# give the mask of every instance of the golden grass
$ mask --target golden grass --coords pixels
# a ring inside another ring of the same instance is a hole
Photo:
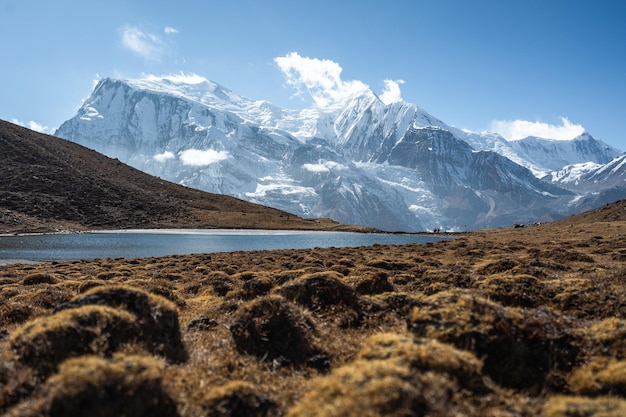
[[[122,344],[134,342],[141,329],[138,325],[134,316],[124,311],[104,306],[86,306],[64,311],[48,316],[40,317],[29,322],[12,333],[8,341],[11,349],[20,361],[45,377],[56,370],[59,364],[69,358],[89,354],[109,355],[119,348]]]
[[[8,413],[8,416],[76,416],[80,415],[101,417],[108,416],[143,416],[156,415],[170,417],[177,416],[176,405],[163,389],[161,376],[164,367],[162,363],[152,357],[128,355],[107,360],[94,356],[84,356],[68,360],[61,365],[58,373],[49,378],[35,398],[27,403],[21,404]]]
[[[51,403],[73,405],[77,398],[95,405],[96,390],[103,390],[112,405],[132,401],[125,395],[132,390],[180,416],[384,416],[625,416],[626,308],[625,221],[571,222],[521,228],[479,231],[435,244],[224,253],[139,259],[116,259],[3,266],[0,272],[0,415],[51,415]],[[134,414],[104,407],[103,415]],[[127,366],[124,378],[116,370]]]
[[[544,417],[621,417],[626,415],[626,400],[621,398],[609,397],[592,398],[582,397],[556,396],[548,399],[543,410]]]

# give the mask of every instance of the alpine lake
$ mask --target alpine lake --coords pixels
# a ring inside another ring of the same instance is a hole
[[[0,235],[0,264],[23,262],[41,262],[87,260],[110,258],[141,258],[202,253],[265,250],[371,246],[377,244],[383,245],[422,244],[451,238],[447,236],[422,234],[381,233],[324,232],[320,231],[294,231],[223,229],[152,229],[150,230],[123,230],[80,233],[7,235]]]

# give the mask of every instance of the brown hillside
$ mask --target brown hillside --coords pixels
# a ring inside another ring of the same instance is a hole
[[[325,219],[303,219],[291,214],[226,196],[208,193],[188,188],[153,177],[115,160],[71,142],[37,132],[0,120],[0,233],[35,232],[113,228],[248,228],[289,229],[326,229],[338,227],[338,223]]]

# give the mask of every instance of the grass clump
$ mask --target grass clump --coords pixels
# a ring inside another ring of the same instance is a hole
[[[29,305],[25,303],[21,302],[4,301],[2,305],[0,305],[0,326],[4,327],[11,324],[20,323],[24,322],[30,318],[33,312],[33,308]]]
[[[483,292],[489,295],[489,298],[500,303],[505,306],[510,306],[528,308],[538,307],[549,303],[553,295],[548,292],[542,282],[533,276],[524,274],[497,274],[487,278],[477,286]]]
[[[442,375],[430,372],[424,373],[417,373],[401,362],[393,360],[357,360],[333,371],[330,375],[315,379],[310,383],[308,391],[300,401],[287,412],[287,417],[377,417],[381,416],[394,417],[419,416],[425,415],[434,416],[455,415],[456,409],[453,400],[453,395],[457,388],[454,383]]]
[[[232,381],[224,385],[212,389],[206,394],[202,407],[207,417],[264,417],[270,415],[276,408],[276,403],[264,393],[259,392],[257,388],[252,384],[242,381]]]
[[[544,405],[543,414],[544,417],[622,417],[626,415],[626,400],[620,398],[610,397],[601,397],[595,398],[568,396],[555,396],[548,399]]]
[[[162,356],[175,363],[184,362],[189,357],[182,341],[177,307],[171,302],[160,296],[152,294],[137,288],[120,285],[95,287],[77,298],[58,306],[57,310],[66,310],[88,305],[99,305],[108,306],[127,311],[134,315],[140,327],[142,339],[149,351]]]
[[[332,271],[325,271],[303,275],[285,284],[276,291],[281,295],[295,302],[320,313],[330,313],[330,319],[334,320],[342,327],[349,327],[359,325],[362,319],[362,314],[359,297],[353,289],[342,281],[342,274]]]
[[[242,289],[239,293],[239,296],[244,299],[252,299],[267,294],[274,286],[273,280],[269,274],[265,273],[260,273],[247,271],[242,273],[235,274],[232,278],[235,280],[243,281]]]
[[[574,393],[594,396],[601,395],[616,395],[626,397],[626,361],[617,361],[613,359],[605,358],[598,358],[574,370],[569,377],[568,381],[570,388]]]
[[[66,302],[71,299],[72,295],[71,291],[65,288],[55,285],[41,284],[33,287],[33,291],[27,291],[13,297],[12,301],[25,303],[31,306],[51,310],[60,304]]]
[[[414,307],[409,319],[409,328],[419,337],[433,338],[443,342],[452,344],[458,348],[471,351],[478,357],[484,358],[483,371],[499,384],[506,387],[517,389],[524,389],[537,394],[546,387],[556,391],[563,391],[565,383],[565,374],[570,371],[578,357],[580,344],[566,320],[548,310],[520,310],[506,307],[467,291],[456,290],[437,293],[424,299],[425,304],[419,307]]]
[[[35,369],[41,376],[45,377],[54,372],[63,360],[73,357],[88,354],[96,354],[109,355],[116,351],[121,345],[135,341],[140,329],[134,316],[128,312],[104,306],[85,306],[34,319],[19,328],[10,336],[9,343],[12,350],[17,356],[19,361]]]
[[[178,416],[176,405],[164,389],[162,385],[163,364],[154,358],[143,356],[126,356],[116,357],[109,360],[94,356],[84,356],[66,361],[59,367],[59,372],[48,379],[37,397],[19,404],[7,413],[9,417],[22,417],[33,416],[53,417],[72,416],[113,417],[123,416],[130,417],[154,416],[173,417]]]
[[[315,327],[312,321],[297,307],[280,296],[271,295],[258,298],[239,307],[234,316],[230,329],[231,334],[239,352],[254,355],[267,361],[275,361],[282,364],[306,365],[321,369],[328,368],[328,356],[315,345],[313,338]]]
[[[349,279],[347,281],[355,290],[359,295],[372,295],[385,293],[394,291],[394,287],[389,280],[387,273],[383,271],[367,271]]]
[[[395,333],[381,333],[372,336],[365,340],[364,345],[358,355],[358,359],[372,360],[397,359],[407,363],[413,369],[421,372],[432,371],[445,374],[454,379],[464,388],[476,393],[485,393],[490,391],[482,374],[482,362],[470,352],[457,349],[450,345],[441,343],[433,339],[415,339],[412,335]]]
[[[31,286],[29,285],[48,284],[56,284],[60,281],[57,278],[50,274],[46,273],[34,273],[28,275],[22,279],[22,285]]]

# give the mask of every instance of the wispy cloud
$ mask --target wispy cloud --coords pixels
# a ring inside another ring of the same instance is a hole
[[[533,136],[547,139],[564,140],[571,140],[585,132],[585,128],[582,125],[573,123],[566,117],[562,117],[560,125],[549,124],[543,122],[520,120],[495,120],[491,122],[489,130],[497,133],[509,140],[515,140],[522,139],[529,136]]]
[[[202,166],[207,166],[212,164],[229,158],[229,153],[225,151],[218,151],[211,149],[204,150],[192,149],[188,149],[179,153],[180,159],[183,164],[184,165],[201,167]]]
[[[333,161],[328,161],[322,162],[316,164],[312,164],[308,163],[301,166],[306,170],[310,172],[317,173],[327,173],[333,170],[344,170],[348,168],[344,165]]]
[[[273,59],[286,78],[286,84],[295,87],[297,91],[296,96],[300,96],[306,93],[312,98],[317,107],[326,107],[342,101],[352,95],[371,89],[368,85],[358,80],[345,81],[341,79],[342,67],[336,62],[326,59],[303,57],[296,52],[292,52],[284,56]],[[404,84],[404,80],[395,80],[385,79],[384,88],[379,97],[386,105],[402,100],[400,85]]]
[[[142,58],[155,61],[160,60],[163,52],[164,45],[160,37],[152,33],[143,30],[135,26],[127,25],[121,29],[121,38],[123,46]]]
[[[169,160],[175,159],[175,156],[173,152],[169,151],[165,151],[165,152],[159,154],[155,154],[152,158],[158,162],[163,163]]]
[[[278,57],[274,59],[275,62],[286,77],[286,83],[296,88],[299,94],[306,92],[310,95],[316,105],[320,107],[324,107],[341,101],[351,95],[368,89],[369,87],[360,81],[343,81],[341,78],[342,67],[337,63],[332,60],[303,57],[296,52],[292,52],[282,57]]]
[[[385,85],[383,92],[379,96],[380,100],[384,102],[385,104],[389,104],[402,101],[400,85],[404,84],[405,80],[393,80],[387,79],[383,81]]]
[[[17,119],[11,119],[11,122],[20,126],[25,127],[38,132],[43,133],[49,134],[53,133],[54,129],[47,126],[39,123],[35,121],[23,122]]]
[[[121,41],[123,46],[137,55],[142,58],[153,61],[160,61],[170,45],[160,36],[152,32],[143,29],[137,26],[129,25],[125,25],[120,29]],[[170,26],[166,26],[163,31],[168,36],[178,33],[178,30]]]

